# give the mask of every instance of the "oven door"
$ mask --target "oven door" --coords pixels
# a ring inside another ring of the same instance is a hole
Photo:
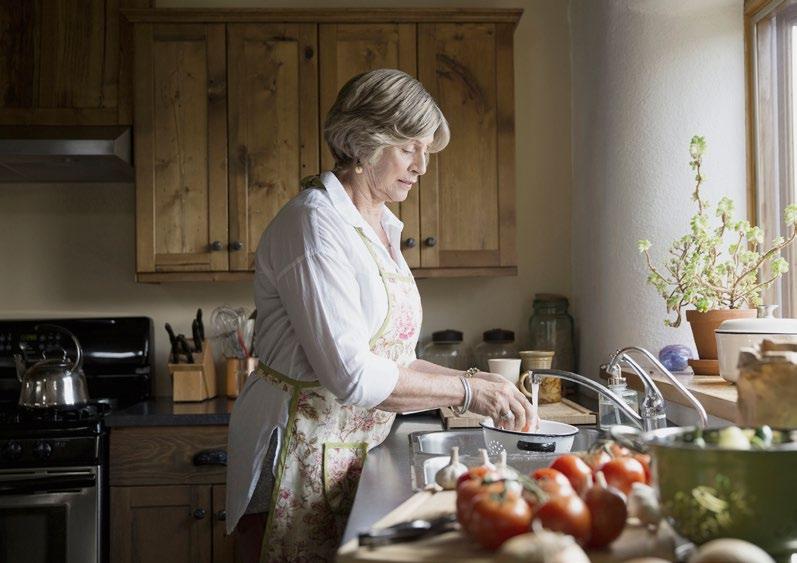
[[[12,563],[95,563],[100,561],[100,467],[83,467],[15,470],[0,470],[0,561]]]

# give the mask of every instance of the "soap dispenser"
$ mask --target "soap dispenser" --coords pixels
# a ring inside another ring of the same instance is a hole
[[[603,395],[599,395],[599,426],[603,429],[607,429],[612,426],[619,424],[633,424],[626,415],[622,413],[615,404]],[[638,395],[636,391],[627,387],[627,381],[618,368],[614,373],[610,374],[608,385],[609,390],[626,402],[631,409],[638,413]]]

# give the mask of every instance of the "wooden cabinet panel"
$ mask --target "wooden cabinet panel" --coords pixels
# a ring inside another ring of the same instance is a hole
[[[209,450],[226,450],[227,434],[227,426],[196,426],[156,427],[121,427],[112,429],[110,440],[110,462],[109,473],[112,486],[123,485],[225,483],[226,467],[221,465],[194,465],[193,458],[197,453]]]
[[[142,24],[135,29],[135,101],[137,204],[138,272],[227,270],[227,142],[225,32],[223,24],[197,25]]]
[[[512,68],[512,26],[507,24],[419,24],[419,73],[421,81],[437,100],[450,124],[452,134],[449,147],[431,158],[427,173],[420,181],[422,224],[421,267],[494,267],[514,265],[514,227],[504,230],[510,220],[514,223],[514,185],[506,167],[514,165],[512,74],[505,73]],[[508,39],[510,50],[505,50]]]
[[[120,3],[124,6],[150,6],[150,0],[8,0],[0,4],[0,124],[27,125],[114,125],[121,122],[118,115],[120,68]]]
[[[381,68],[397,68],[413,76],[417,76],[416,53],[416,25],[387,23],[353,24],[319,24],[320,62],[321,119],[322,124],[340,89],[346,82],[357,74]],[[420,234],[419,194],[417,186],[401,204],[389,204],[390,209],[405,223],[403,234],[405,240],[412,238],[417,241]],[[410,267],[418,267],[420,263],[419,245],[408,247],[403,242],[402,251]],[[322,136],[322,170],[331,170],[335,164]]]
[[[254,254],[262,232],[284,204],[299,192],[299,178],[315,172],[318,168],[318,78],[316,25],[311,24],[229,24],[228,29],[229,112],[230,218],[230,271],[254,270]]]
[[[235,537],[226,534],[226,513],[225,506],[226,486],[222,485],[213,485],[212,490],[213,522],[213,563],[234,563],[237,559],[236,544]]]
[[[212,561],[212,519],[211,486],[157,486],[135,487],[111,487],[111,560],[115,563],[150,563],[156,561],[199,563]]]

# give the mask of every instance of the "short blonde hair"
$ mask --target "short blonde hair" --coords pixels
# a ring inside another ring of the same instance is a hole
[[[450,136],[447,120],[435,101],[418,80],[399,70],[393,69],[379,69],[355,76],[342,87],[326,118],[324,125],[324,137],[334,158],[336,168],[344,168],[359,162],[374,164],[385,147],[398,145],[433,134],[433,141],[429,148],[430,152],[439,152],[448,144]]]

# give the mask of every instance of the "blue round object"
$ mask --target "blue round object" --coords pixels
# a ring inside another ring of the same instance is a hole
[[[659,351],[659,359],[666,368],[671,371],[678,372],[686,370],[688,364],[688,360],[692,358],[692,352],[689,347],[681,344],[674,344],[666,346]]]

